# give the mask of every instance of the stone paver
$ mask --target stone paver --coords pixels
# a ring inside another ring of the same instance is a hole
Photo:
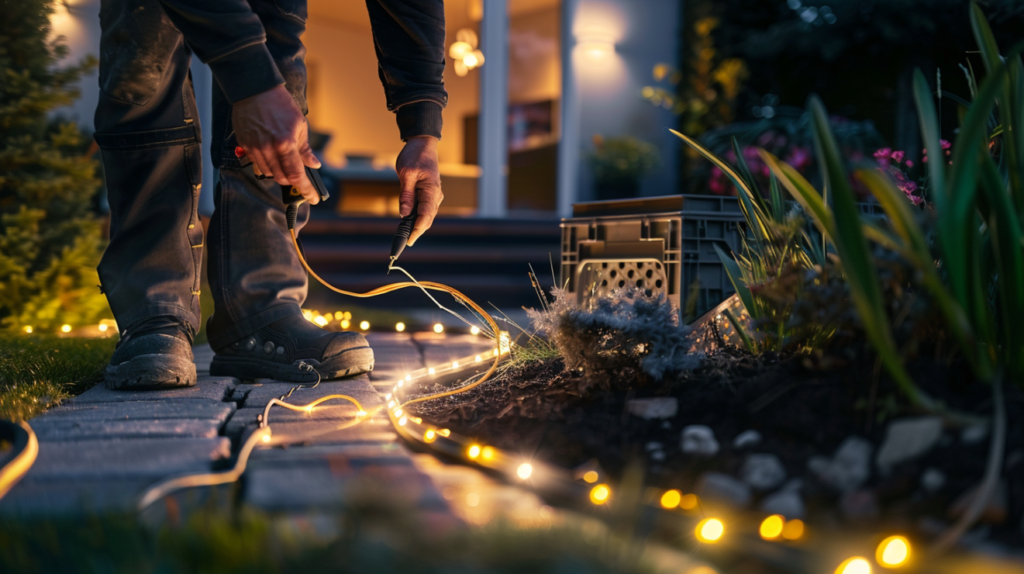
[[[223,421],[215,419],[167,419],[145,420],[78,420],[73,417],[52,417],[45,420],[34,420],[32,427],[39,440],[45,442],[96,439],[166,438],[181,437],[216,438]]]
[[[215,401],[230,399],[233,388],[239,382],[235,379],[228,377],[217,377],[201,376],[196,385],[185,389],[165,390],[130,391],[112,391],[102,385],[98,385],[76,397],[70,400],[67,404],[76,405],[88,403],[109,403],[172,399],[205,399]]]
[[[37,460],[23,480],[25,483],[96,478],[97,479],[146,479],[155,481],[166,477],[184,473],[209,471],[213,462],[230,456],[230,442],[225,437],[209,438],[197,438],[176,437],[164,438],[120,440],[116,439],[101,439],[77,441],[41,442]]]
[[[193,399],[191,400],[166,399],[158,401],[149,400],[107,403],[70,404],[47,412],[34,419],[31,424],[62,420],[87,421],[145,420],[180,419],[191,419],[225,421],[235,408],[233,403],[218,401]]]

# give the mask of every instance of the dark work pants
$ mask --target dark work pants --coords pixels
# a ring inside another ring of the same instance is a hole
[[[299,313],[307,292],[307,277],[294,251],[286,225],[280,187],[271,180],[256,180],[250,169],[242,169],[232,151],[236,144],[231,125],[231,107],[218,86],[214,87],[212,160],[220,175],[215,195],[215,210],[206,240],[197,213],[202,176],[199,120],[189,70],[192,55],[180,32],[169,20],[157,0],[101,0],[100,98],[95,117],[96,139],[101,151],[111,213],[110,242],[98,268],[102,286],[119,327],[123,330],[147,318],[170,314],[198,330],[200,325],[199,293],[202,252],[208,249],[208,270],[215,311],[207,325],[210,344],[217,350],[284,316]],[[305,27],[305,10],[280,10],[274,0],[249,0],[267,30],[267,44],[296,102],[306,112],[304,50],[299,38]],[[301,205],[296,230],[308,220],[308,204]]]

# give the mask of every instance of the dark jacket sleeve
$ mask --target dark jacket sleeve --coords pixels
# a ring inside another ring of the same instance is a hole
[[[384,87],[388,109],[396,114],[402,140],[421,135],[430,135],[440,138],[442,126],[442,110],[447,104],[447,94],[443,85],[445,29],[443,0],[366,0],[377,54],[379,75]]]
[[[160,0],[168,16],[181,32],[191,48],[201,61],[209,65],[215,78],[229,101],[234,103],[285,83],[265,43],[266,37],[263,25],[246,0]]]

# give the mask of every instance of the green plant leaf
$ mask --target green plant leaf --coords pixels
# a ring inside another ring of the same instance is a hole
[[[831,211],[825,202],[823,196],[796,170],[787,164],[778,160],[775,156],[764,150],[760,150],[763,159],[789,193],[804,209],[821,232],[827,241],[833,242],[835,223]]]
[[[755,305],[752,294],[743,279],[742,271],[734,259],[730,257],[716,244],[712,244],[723,266],[730,281],[744,306],[752,317],[756,312]]]

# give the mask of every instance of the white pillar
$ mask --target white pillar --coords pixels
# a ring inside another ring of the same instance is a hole
[[[577,199],[579,183],[581,125],[580,102],[578,83],[573,62],[573,53],[576,42],[573,30],[579,0],[561,0],[560,40],[561,52],[561,70],[562,76],[560,114],[560,139],[558,147],[557,178],[557,213],[559,217],[571,217],[573,204]]]
[[[508,86],[508,32],[509,24],[507,0],[484,0],[484,10],[481,25],[481,47],[485,60],[484,64],[480,69],[480,116],[478,137],[481,174],[478,185],[478,215],[482,217],[504,217],[507,212],[507,161],[508,155],[507,134]]]
[[[213,198],[215,177],[210,151],[212,143],[212,98],[213,78],[210,68],[193,55],[191,66],[192,79],[201,128],[202,145],[203,173],[203,179],[200,197],[199,214],[206,216],[212,215],[214,208],[214,202]]]

